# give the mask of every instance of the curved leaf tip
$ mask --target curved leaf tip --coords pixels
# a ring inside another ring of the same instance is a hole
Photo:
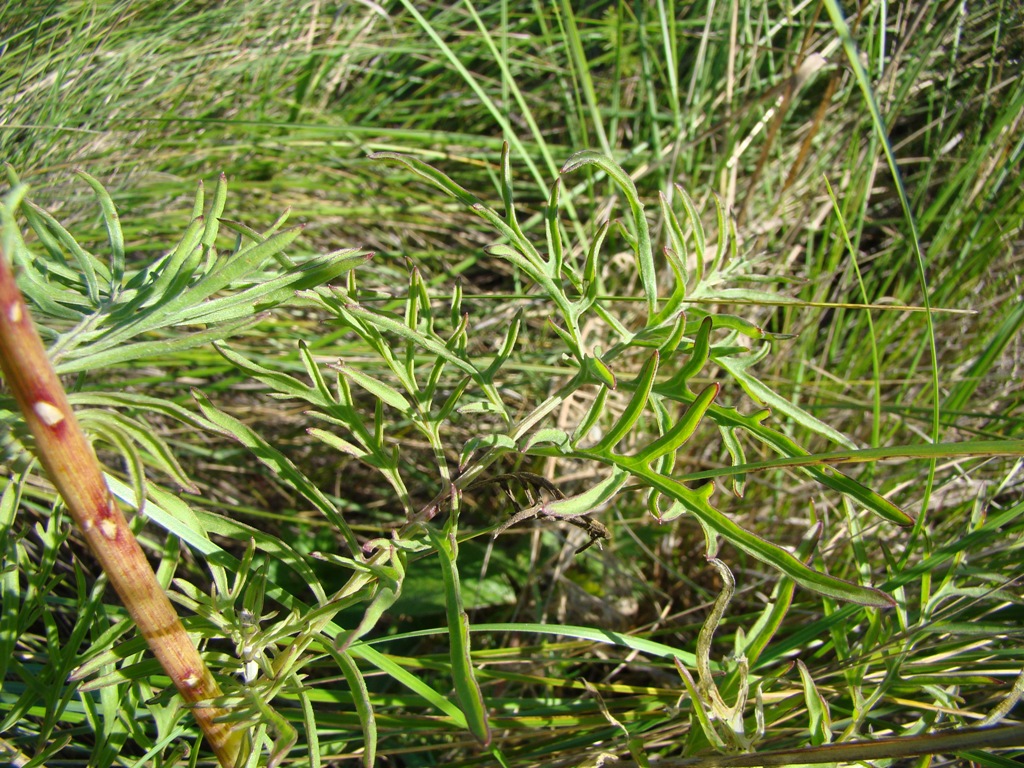
[[[586,149],[577,152],[570,156],[560,170],[562,174],[571,172],[587,164],[593,163],[603,159],[605,156],[594,150]]]

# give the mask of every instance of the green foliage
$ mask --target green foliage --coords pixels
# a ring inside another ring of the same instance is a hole
[[[368,756],[375,752],[372,706],[352,655],[400,596],[407,573],[407,553],[432,547],[441,560],[452,654],[451,673],[464,724],[485,744],[491,740],[485,705],[470,653],[470,622],[464,606],[457,562],[461,494],[506,457],[558,457],[612,470],[585,491],[542,502],[538,513],[557,521],[576,521],[613,502],[631,476],[649,487],[648,504],[666,522],[685,512],[697,516],[705,530],[709,556],[717,552],[719,537],[782,571],[802,585],[839,598],[880,605],[890,602],[882,593],[814,571],[779,547],[737,526],[709,503],[712,483],[694,491],[665,474],[705,416],[728,412],[711,410],[719,384],[693,395],[688,384],[709,361],[740,354],[730,322],[721,343],[711,342],[715,316],[700,312],[696,339],[688,339],[686,318],[677,308],[686,294],[673,287],[673,312],[661,310],[647,221],[635,190],[617,165],[588,155],[569,161],[566,173],[591,163],[622,185],[638,236],[629,238],[647,295],[646,322],[632,333],[597,292],[606,227],[599,227],[594,242],[571,249],[588,255],[582,269],[564,258],[556,183],[546,218],[549,253],[544,257],[517,225],[507,147],[501,162],[507,208],[504,218],[437,171],[413,159],[389,155],[461,200],[509,242],[488,250],[521,270],[555,311],[565,382],[532,408],[513,407],[505,368],[522,360],[520,311],[500,342],[497,355],[472,353],[492,346],[474,336],[468,314],[460,314],[458,293],[440,319],[420,270],[411,269],[405,298],[394,311],[369,308],[351,271],[344,287],[320,284],[364,260],[345,252],[297,264],[282,253],[295,237],[271,230],[222,257],[216,252],[217,230],[227,196],[223,178],[217,187],[211,212],[205,217],[202,187],[194,205],[195,221],[177,247],[151,268],[126,269],[117,215],[104,189],[91,181],[103,208],[112,256],[108,264],[74,244],[85,277],[65,286],[50,274],[70,274],[61,248],[50,247],[42,260],[18,234],[16,215],[20,204],[40,241],[75,241],[56,221],[25,201],[16,186],[5,209],[6,234],[15,263],[33,265],[25,290],[34,307],[69,306],[72,292],[90,301],[56,317],[71,328],[50,335],[65,365],[92,365],[103,354],[127,368],[157,347],[148,337],[205,323],[204,341],[237,332],[239,318],[250,328],[289,290],[356,335],[376,360],[364,370],[339,362],[331,385],[306,345],[299,346],[307,381],[249,361],[226,346],[217,347],[224,357],[280,399],[299,399],[322,427],[310,428],[310,436],[378,471],[402,507],[408,524],[392,538],[364,548],[333,502],[297,466],[255,430],[216,407],[205,394],[194,392],[200,415],[134,396],[89,392],[84,401],[116,410],[82,410],[83,424],[125,456],[136,508],[171,534],[202,545],[213,569],[215,592],[208,596],[183,582],[178,600],[220,633],[234,637],[246,686],[233,696],[241,722],[263,723],[254,733],[256,746],[270,732],[272,765],[283,759],[296,739],[295,730],[270,704],[284,689],[301,696],[300,674],[310,647],[328,647],[355,691]],[[350,557],[327,556],[328,561],[351,572],[345,587],[329,596],[301,554],[233,523],[220,530],[253,541],[243,563],[229,566],[199,513],[148,484],[144,471],[150,465],[191,487],[169,447],[140,421],[146,414],[168,416],[239,441],[282,483],[320,511],[349,545]],[[411,457],[398,448],[410,428],[430,447],[440,485],[432,504],[416,509],[406,481]],[[304,607],[263,573],[256,582],[248,580],[256,549],[278,559],[303,577],[320,608]],[[579,394],[597,390],[583,429],[571,435],[547,423],[555,409]],[[497,418],[463,435],[464,447],[451,444],[457,420],[482,407]],[[594,319],[608,324],[610,349],[603,357],[584,342],[583,326]],[[266,594],[291,612],[266,634],[258,631]],[[333,621],[341,610],[362,604],[364,613],[356,628],[345,633]],[[162,341],[164,354],[179,354],[199,343],[185,332]],[[609,368],[638,354],[647,360],[630,382]],[[769,445],[790,445],[784,437],[764,426],[762,413],[751,436],[770,435]],[[608,397],[619,383],[630,396],[620,410],[609,406]],[[660,364],[680,368],[666,384],[657,385]],[[702,271],[705,280],[715,280],[723,266],[719,257]],[[680,264],[674,274],[702,291],[704,280],[686,275]],[[692,247],[698,263],[706,263],[701,232]],[[445,534],[434,531],[432,518],[446,513]],[[736,415],[722,422],[730,430],[746,424]],[[98,290],[87,275],[101,275],[105,286]],[[685,404],[680,417],[670,416],[676,401]],[[624,442],[636,446],[631,455],[617,451]],[[280,276],[265,274],[272,258]]]
[[[835,3],[783,8],[774,2],[584,6],[420,5],[404,2],[313,12],[257,3],[241,15],[229,6],[4,10],[6,75],[0,81],[10,112],[0,148],[33,185],[33,200],[10,169],[2,239],[119,500],[137,510],[140,532],[256,747],[251,763],[413,760],[431,764],[598,764],[604,752],[650,762],[718,750],[840,746],[867,736],[927,734],[1010,712],[1021,647],[1016,580],[1022,520],[1010,457],[1020,457],[1020,394],[1008,372],[1023,316],[1005,283],[1019,239],[1022,80],[1006,77],[1019,43],[1008,4],[966,9],[914,2],[896,19],[874,5],[844,22]],[[119,609],[103,603],[102,581],[69,557],[60,509],[28,460],[17,419],[0,398],[3,454],[0,748],[38,760],[182,765],[190,728]],[[227,218],[226,184],[190,199],[180,182],[224,169],[249,227]],[[307,218],[304,232],[272,217],[289,206]],[[69,184],[62,169],[80,163],[92,172]],[[333,248],[366,241],[380,256]],[[973,760],[984,739],[956,743]]]

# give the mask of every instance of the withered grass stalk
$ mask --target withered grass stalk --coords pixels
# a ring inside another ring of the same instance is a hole
[[[65,503],[88,544],[151,650],[190,708],[222,766],[231,768],[239,762],[243,733],[218,719],[229,713],[208,703],[222,693],[190,638],[103,479],[100,466],[75,417],[18,288],[5,254],[0,250],[0,367],[35,440],[38,458]]]

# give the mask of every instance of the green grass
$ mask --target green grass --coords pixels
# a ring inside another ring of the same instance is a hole
[[[850,44],[844,49],[834,3],[743,3],[372,5],[12,4],[1,12],[0,155],[85,252],[24,205],[3,221],[4,245],[115,492],[129,510],[145,497],[138,535],[255,744],[251,760],[321,765],[352,758],[382,765],[593,765],[603,752],[644,764],[747,748],[760,752],[945,732],[994,721],[1024,667],[1020,599],[1020,340],[1021,156],[1024,151],[1021,9],[1014,2],[845,5]],[[100,576],[35,466],[19,414],[2,391],[3,452],[0,746],[41,763],[172,766],[212,760]],[[229,180],[220,226],[195,225],[204,250],[156,265],[216,196],[219,173]],[[1018,760],[1024,739],[995,748],[972,735],[930,765]],[[118,210],[125,278],[112,258],[112,218],[73,167],[100,178]],[[590,510],[612,538],[575,556],[589,533],[563,519]],[[210,276],[233,253],[254,254],[225,281]],[[141,285],[150,291],[144,323],[124,308]],[[514,506],[539,514],[491,539]],[[716,531],[725,573],[708,562],[707,529]],[[344,248],[377,255],[350,272]],[[186,263],[176,284],[166,266]]]

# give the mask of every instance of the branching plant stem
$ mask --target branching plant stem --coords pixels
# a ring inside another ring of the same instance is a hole
[[[237,766],[243,743],[242,732],[219,720],[229,713],[209,703],[222,692],[193,644],[122,513],[102,478],[100,466],[76,419],[15,282],[14,275],[4,253],[0,251],[0,368],[34,438],[36,454],[124,605],[162,667],[178,689],[224,768]]]

